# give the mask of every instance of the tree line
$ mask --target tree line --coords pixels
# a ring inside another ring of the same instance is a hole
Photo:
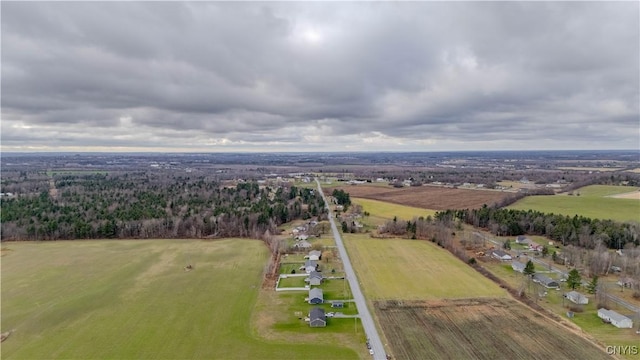
[[[603,219],[593,219],[579,215],[571,216],[546,213],[532,210],[525,210],[503,209],[484,206],[478,209],[449,210],[437,212],[435,217],[439,219],[458,220],[478,228],[483,228],[498,236],[540,235],[559,242],[565,245],[573,245],[592,249],[602,244],[611,249],[623,249],[627,244],[640,245],[640,224],[632,222],[619,222]]]
[[[321,196],[310,189],[299,189],[293,186],[260,186],[256,181],[242,182],[227,186],[203,176],[187,176],[138,172],[122,174],[67,175],[55,177],[52,189],[42,189],[37,193],[27,193],[11,198],[3,198],[0,204],[1,240],[43,240],[117,238],[188,238],[241,237],[262,238],[267,234],[276,234],[278,225],[297,219],[327,216]]]

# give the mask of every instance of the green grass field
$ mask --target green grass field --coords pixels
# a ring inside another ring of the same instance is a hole
[[[396,239],[372,239],[366,235],[352,234],[344,234],[344,241],[357,273],[358,278],[362,283],[365,296],[370,300],[400,299],[405,300],[425,300],[447,298],[495,297],[506,297],[507,292],[443,249],[427,241]]]
[[[59,358],[82,359],[114,358],[121,359],[265,359],[358,358],[354,350],[323,341],[303,344],[283,341],[267,342],[256,335],[252,321],[261,317],[254,311],[262,280],[261,272],[268,257],[268,249],[259,241],[233,239],[217,241],[183,240],[151,240],[74,241],[31,243],[2,243],[2,331],[15,330],[2,345],[2,359],[42,359]],[[183,271],[188,262],[196,267],[191,271]],[[317,333],[321,340],[322,333],[333,331],[328,327]]]
[[[390,220],[397,216],[398,219],[407,220],[411,220],[415,217],[423,216],[424,217],[435,215],[436,211],[434,210],[430,210],[414,207],[401,205],[375,200],[360,198],[355,198],[351,201],[362,206],[364,211],[366,211],[370,213],[372,217],[378,217],[386,220]]]
[[[562,214],[572,216],[576,214],[592,218],[603,219],[609,219],[617,221],[633,221],[640,222],[640,201],[633,199],[613,198],[607,196],[632,192],[639,189],[635,187],[619,186],[592,185],[580,189],[574,192],[580,193],[580,196],[559,195],[547,196],[528,196],[508,207],[512,209],[525,210],[534,210],[549,213]]]

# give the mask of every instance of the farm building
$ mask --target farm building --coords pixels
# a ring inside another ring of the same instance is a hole
[[[546,288],[550,288],[559,289],[559,285],[558,282],[542,274],[534,274],[533,279],[533,281],[542,285],[546,287]]]
[[[518,272],[523,273],[524,270],[526,266],[527,265],[518,261],[513,261],[511,265],[513,270]]]
[[[300,249],[308,249],[312,247],[311,243],[305,240],[301,240],[303,241],[297,241],[294,246],[295,248]]]
[[[316,307],[311,310],[309,316],[309,323],[310,327],[325,327],[326,325],[326,318],[324,309]]]
[[[589,300],[586,296],[580,293],[575,291],[572,291],[565,294],[565,298],[566,298],[570,301],[576,304],[580,304],[585,305],[583,304],[588,304]]]
[[[612,310],[609,310],[602,308],[598,310],[598,317],[609,323],[610,323],[618,328],[632,328],[633,324],[631,319]]]
[[[307,274],[311,274],[310,273],[318,270],[318,265],[316,261],[311,260],[307,260],[306,259],[305,264],[303,267]]]
[[[492,257],[496,258],[503,261],[512,260],[512,258],[509,254],[502,250],[493,250],[492,253]]]
[[[322,289],[318,288],[313,288],[309,290],[309,298],[308,302],[311,304],[318,304],[323,303],[323,294]]]
[[[516,237],[515,242],[518,244],[527,244],[531,241],[527,237],[523,235],[520,235]]]
[[[322,254],[322,252],[318,250],[313,250],[309,252],[308,256],[307,256],[309,260],[314,260],[316,261],[321,260]]]
[[[323,279],[322,274],[316,271],[312,271],[309,275],[309,277],[305,279],[305,282],[309,283],[309,285],[320,285]]]

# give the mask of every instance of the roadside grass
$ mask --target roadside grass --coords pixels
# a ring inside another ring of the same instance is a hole
[[[261,317],[254,309],[262,280],[261,272],[268,257],[268,251],[262,243],[254,240],[232,239],[216,241],[186,240],[140,240],[78,241],[4,244],[12,250],[2,258],[2,331],[16,330],[2,345],[2,359],[74,358],[79,359],[115,358],[128,359],[171,359],[184,358],[239,359],[253,358],[270,359],[295,358],[358,358],[354,350],[330,343],[319,345],[313,342],[291,344],[285,341],[269,342],[262,340],[252,332],[252,319]],[[195,267],[191,272],[182,269],[188,262]]]
[[[353,198],[351,201],[362,206],[364,211],[369,212],[371,216],[381,218],[387,220],[391,220],[395,217],[404,220],[411,220],[415,217],[421,217],[434,216],[436,212],[435,210],[431,210],[408,206],[401,205],[375,200],[360,198]]]
[[[635,199],[613,198],[608,196],[636,191],[637,187],[592,185],[575,190],[574,193],[580,193],[580,196],[559,195],[539,196],[528,196],[509,206],[510,209],[525,210],[534,210],[549,213],[561,214],[571,216],[578,215],[598,219],[608,219],[621,222],[628,221],[640,222],[640,201]]]
[[[343,239],[366,297],[371,300],[398,299],[410,300],[417,299],[465,298],[474,297],[504,297],[509,296],[506,291],[445,250],[427,241],[396,239],[373,239],[363,234],[344,234]]]

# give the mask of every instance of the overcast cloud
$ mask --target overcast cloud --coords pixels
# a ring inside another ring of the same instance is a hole
[[[640,11],[638,2],[483,2],[303,3],[143,2],[1,2],[1,91],[1,147],[3,151],[382,151],[577,149],[640,149]]]

